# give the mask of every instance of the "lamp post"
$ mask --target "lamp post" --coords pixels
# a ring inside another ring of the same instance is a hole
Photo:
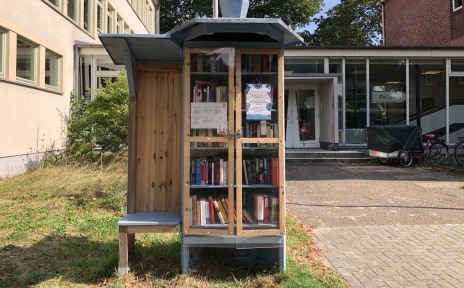
[[[249,6],[249,0],[220,0],[220,5],[222,16],[222,17],[231,18],[246,18]]]

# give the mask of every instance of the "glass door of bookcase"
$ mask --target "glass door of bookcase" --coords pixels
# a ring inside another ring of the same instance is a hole
[[[234,205],[234,141],[234,103],[235,87],[234,82],[235,60],[235,49],[230,48],[212,49],[191,48],[186,50],[184,57],[185,88],[184,95],[185,99],[184,132],[185,145],[184,154],[184,177],[185,181],[184,194],[184,233],[188,235],[231,235],[235,234],[233,217]]]
[[[283,167],[284,144],[279,135],[283,136],[283,66],[283,52],[279,50],[237,49],[236,65],[237,77],[237,102],[236,123],[237,127],[241,127],[242,137],[236,137],[236,170],[237,186],[235,191],[237,211],[237,235],[252,236],[280,235],[284,233],[284,224],[280,215],[284,216],[283,195],[283,180],[279,174],[279,167]]]
[[[185,73],[184,140],[184,235],[209,235],[213,236],[226,235],[249,236],[283,235],[285,227],[284,216],[283,185],[283,170],[279,171],[279,167],[283,167],[284,144],[281,135],[283,136],[283,51],[277,50],[237,49],[231,48],[191,48],[185,50],[184,69]]]

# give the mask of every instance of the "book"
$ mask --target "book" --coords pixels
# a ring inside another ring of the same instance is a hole
[[[270,55],[264,54],[266,55],[261,55],[261,71],[264,72],[269,72],[270,66],[270,62],[269,57],[271,57]]]
[[[243,160],[242,162],[243,168],[245,183],[247,185],[249,184],[248,179],[247,165],[246,160]]]
[[[270,196],[270,206],[271,210],[270,221],[271,224],[276,224],[278,223],[279,215],[279,204],[278,197],[274,196]]]
[[[249,213],[244,207],[242,210],[242,212],[248,223],[248,224],[252,224],[253,223],[253,219],[251,215]]]
[[[258,193],[254,195],[254,215],[256,219],[258,224],[263,224],[264,218],[264,202],[263,195]]]
[[[209,216],[209,220],[210,218],[209,224],[215,224],[215,210],[212,196],[209,196],[208,198],[208,202],[209,206],[208,208]]]
[[[226,223],[222,212],[220,208],[219,204],[217,200],[213,200],[213,202],[214,208],[217,214],[219,220],[221,224],[225,224]]]
[[[207,207],[207,202],[206,198],[200,198],[199,202],[200,204],[200,223],[198,224],[202,225],[206,225],[207,223],[207,210],[206,210],[208,206]]]
[[[271,158],[271,185],[276,186],[280,185],[279,184],[279,181],[278,176],[279,178],[278,167],[278,158]]]
[[[197,195],[195,194],[191,196],[191,207],[192,213],[189,215],[191,215],[191,219],[190,221],[191,225],[198,225],[197,216]]]
[[[200,183],[201,185],[205,185],[208,184],[208,160],[205,159],[207,158],[201,158],[200,161]]]
[[[218,203],[218,205],[225,222],[227,224],[229,223],[228,212],[227,208],[224,205],[221,198],[220,200],[219,198]]]
[[[269,224],[270,222],[270,204],[269,197],[267,194],[263,194],[263,224]]]

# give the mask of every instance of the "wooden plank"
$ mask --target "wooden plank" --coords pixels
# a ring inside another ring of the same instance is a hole
[[[285,186],[285,159],[284,126],[284,62],[284,54],[283,50],[279,50],[278,53],[278,125],[278,137],[280,142],[278,146],[279,152],[279,159],[278,161],[279,165],[278,169],[279,171],[279,227],[283,235],[285,232],[285,222],[286,216],[285,203],[286,199]]]
[[[153,126],[149,133],[152,140],[150,147],[152,158],[151,176],[152,180],[152,186],[149,199],[150,199],[151,211],[162,212],[159,206],[161,201],[160,197],[161,191],[162,180],[159,174],[160,170],[163,169],[162,164],[162,153],[160,149],[160,138],[162,135],[162,128],[160,124],[160,114],[162,94],[161,85],[161,78],[160,71],[156,71],[154,72],[150,72],[150,83],[151,81],[149,97],[150,103],[151,121]]]
[[[128,161],[128,177],[127,200],[127,213],[136,213],[136,180],[137,146],[137,97],[129,97],[129,134]]]
[[[243,230],[241,237],[242,236],[281,236],[285,233],[282,233],[281,229],[257,229],[253,230]]]
[[[173,76],[171,85],[174,87],[173,92],[173,107],[172,124],[174,127],[173,139],[174,147],[173,145],[174,151],[170,154],[172,155],[171,159],[175,165],[173,166],[172,185],[172,190],[173,192],[171,202],[171,207],[169,211],[181,211],[181,190],[182,186],[181,182],[182,178],[182,163],[183,159],[182,154],[182,147],[183,143],[182,138],[182,85],[178,85],[182,82],[182,71],[170,72]]]
[[[119,243],[118,264],[118,273],[122,275],[126,275],[129,271],[128,258],[127,233],[125,232],[119,232]]]
[[[183,165],[183,178],[182,185],[184,209],[182,212],[183,216],[183,224],[184,233],[188,234],[190,230],[189,222],[189,217],[190,189],[190,145],[191,141],[190,136],[190,129],[191,125],[190,118],[190,96],[191,90],[189,85],[190,81],[190,65],[191,53],[192,49],[186,49],[184,53],[184,74],[185,81],[184,87],[183,112],[184,112],[182,116],[184,120],[184,130],[182,135],[182,139],[184,144]]]
[[[160,225],[156,226],[150,225],[146,225],[148,226],[127,226],[127,229],[128,233],[138,234],[143,233],[176,233],[180,232],[180,225]]]
[[[182,64],[172,63],[145,63],[141,62],[143,63],[137,63],[137,70],[140,71],[150,72],[165,71],[173,71],[182,72]]]

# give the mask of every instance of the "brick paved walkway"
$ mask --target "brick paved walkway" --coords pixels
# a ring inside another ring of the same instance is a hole
[[[351,287],[464,287],[464,188],[464,174],[413,167],[406,169],[393,165],[288,165],[286,173],[287,183],[287,208],[290,214],[296,216],[303,222],[316,228],[311,233],[317,244],[322,250],[325,264],[344,277]]]
[[[464,224],[451,224],[449,225],[400,225],[353,227],[321,228],[313,229],[313,235],[318,245],[323,251],[325,264],[339,272],[352,287],[464,287]]]

